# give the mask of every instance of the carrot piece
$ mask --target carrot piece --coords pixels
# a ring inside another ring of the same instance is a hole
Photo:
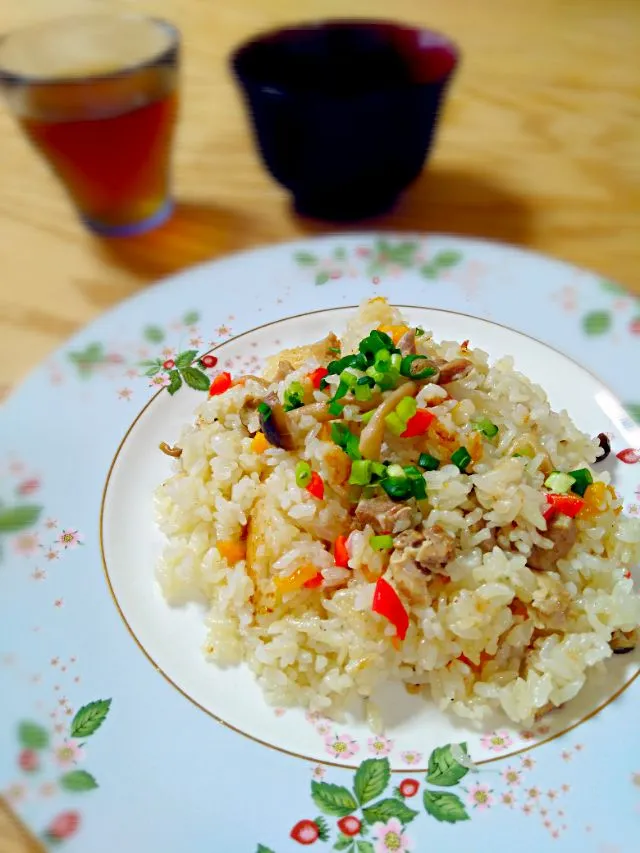
[[[233,540],[221,540],[216,543],[216,547],[223,558],[226,559],[229,564],[234,565],[241,560],[245,558],[246,554],[246,547],[244,542],[237,542]]]
[[[251,449],[253,453],[258,454],[262,453],[271,446],[269,442],[261,431],[258,431],[254,436],[251,442]]]

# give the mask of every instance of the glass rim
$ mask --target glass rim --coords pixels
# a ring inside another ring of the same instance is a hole
[[[167,46],[143,60],[123,65],[112,71],[100,73],[90,73],[80,76],[61,75],[50,77],[44,77],[38,74],[27,74],[6,69],[0,60],[0,84],[16,85],[21,84],[42,86],[75,85],[82,85],[119,79],[155,65],[164,57],[179,48],[181,43],[181,33],[177,26],[167,19],[155,16],[132,13],[86,13],[88,14],[65,15],[42,22],[31,24],[5,32],[0,32],[0,49],[5,42],[13,36],[53,24],[76,20],[89,20],[101,17],[113,20],[135,20],[145,22],[164,29],[170,36],[170,41]]]

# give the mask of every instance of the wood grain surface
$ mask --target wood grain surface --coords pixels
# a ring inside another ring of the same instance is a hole
[[[537,249],[597,271],[640,292],[640,1],[634,0],[394,0],[394,17],[445,31],[459,43],[463,55],[429,168],[392,213],[363,227],[422,230],[487,237]],[[54,13],[109,10],[147,11],[173,20],[184,36],[181,118],[174,160],[178,210],[173,220],[153,233],[128,240],[100,240],[83,230],[55,178],[19,133],[6,109],[0,110],[0,396],[76,330],[108,308],[157,279],[195,263],[245,248],[337,229],[293,216],[288,198],[263,170],[247,130],[246,118],[226,65],[230,50],[256,30],[295,20],[340,15],[344,0],[236,0],[227,4],[198,0],[57,0]],[[2,3],[0,27],[6,30],[52,16],[51,0],[22,0]],[[33,850],[13,821],[0,813],[0,853]],[[350,0],[352,15],[389,17],[388,0]]]

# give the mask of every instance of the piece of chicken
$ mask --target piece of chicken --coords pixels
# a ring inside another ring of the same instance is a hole
[[[392,500],[382,497],[377,498],[361,499],[357,505],[355,512],[356,521],[363,526],[370,524],[377,533],[399,533],[411,526],[413,513],[411,507],[405,504],[393,502]]]
[[[340,341],[334,333],[330,333],[325,338],[312,344],[283,350],[267,360],[263,373],[264,377],[270,382],[276,378],[281,363],[288,362],[294,370],[300,367],[308,360],[314,358],[321,364],[326,364],[337,357],[335,350],[339,351]]]
[[[527,562],[530,568],[540,571],[554,571],[558,560],[567,557],[577,538],[577,528],[575,520],[563,514],[557,514],[549,523],[546,537],[554,543],[550,550],[536,545],[532,550]]]
[[[445,574],[444,570],[450,561],[454,558],[456,550],[455,540],[450,536],[437,524],[422,531],[408,530],[395,537],[394,548],[391,557],[391,564],[402,566],[412,564],[425,574]]]

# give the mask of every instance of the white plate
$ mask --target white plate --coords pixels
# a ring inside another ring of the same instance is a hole
[[[640,302],[615,284],[560,263],[500,245],[447,237],[353,235],[312,240],[246,253],[188,271],[119,306],[83,332],[41,366],[6,403],[0,414],[0,547],[0,790],[34,834],[73,853],[206,851],[294,853],[304,838],[318,850],[342,849],[350,853],[466,848],[477,853],[516,848],[524,853],[548,849],[635,852],[640,804],[637,655],[612,660],[606,679],[592,683],[576,702],[526,733],[496,721],[499,728],[477,733],[435,714],[423,701],[386,697],[391,715],[385,738],[373,738],[356,718],[340,726],[267,707],[244,669],[223,672],[204,662],[199,650],[204,630],[199,608],[168,609],[154,584],[153,569],[160,541],[153,526],[151,492],[169,466],[155,448],[159,439],[171,440],[191,415],[197,395],[185,389],[171,399],[164,391],[145,408],[167,371],[145,378],[141,360],[167,359],[180,350],[220,347],[218,354],[235,371],[257,368],[257,352],[307,340],[343,322],[342,310],[377,292],[411,308],[410,314],[441,337],[468,338],[495,356],[513,352],[517,366],[545,386],[555,407],[566,407],[585,431],[612,431],[614,448],[629,464],[611,458],[610,466],[630,514],[640,514],[639,434],[631,416],[640,418]],[[480,768],[476,774],[453,762],[453,776],[438,775],[433,765],[452,760],[444,744],[465,739]],[[101,564],[99,518],[106,478],[113,463],[104,505],[104,548],[112,596]]]
[[[164,541],[156,527],[151,494],[171,472],[170,459],[157,451],[160,441],[174,442],[184,425],[192,422],[194,409],[202,400],[201,393],[184,388],[173,397],[161,391],[139,416],[118,452],[105,491],[101,533],[105,566],[115,602],[137,643],[167,680],[207,713],[264,744],[316,762],[327,762],[332,754],[323,734],[336,728],[329,720],[314,717],[311,721],[303,710],[274,709],[266,703],[247,665],[223,669],[206,661],[201,651],[205,641],[205,606],[169,607],[153,577]],[[411,752],[428,756],[437,745],[464,740],[477,763],[492,759],[495,746],[509,742],[503,758],[564,732],[608,702],[635,674],[640,656],[639,651],[612,659],[603,678],[592,677],[579,697],[544,720],[543,732],[522,738],[521,731],[499,714],[479,729],[442,712],[421,697],[409,696],[401,685],[388,685],[373,696],[386,722],[381,746],[393,769],[403,769],[403,755]],[[437,340],[469,340],[495,360],[507,353],[514,355],[515,367],[546,388],[553,407],[567,409],[577,425],[587,433],[616,432],[616,427],[603,410],[614,396],[594,377],[565,356],[531,338],[495,324],[466,315],[430,309],[404,307],[404,312],[412,323],[433,331]],[[334,331],[340,335],[355,307],[310,313],[257,328],[219,346],[214,352],[222,360],[238,365],[254,353],[272,354],[283,347],[299,346]],[[372,736],[362,708],[357,708],[343,725],[353,743],[346,756],[333,753],[334,763],[356,767]],[[631,469],[618,463],[613,468],[615,486],[623,490]]]

